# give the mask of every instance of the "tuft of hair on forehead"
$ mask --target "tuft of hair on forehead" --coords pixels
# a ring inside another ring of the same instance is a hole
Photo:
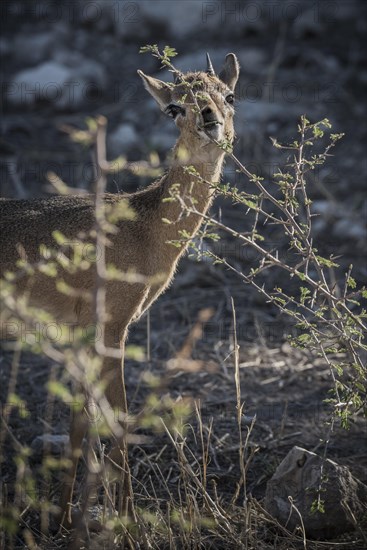
[[[175,87],[175,91],[180,94],[186,94],[190,88],[194,92],[205,92],[210,93],[214,91],[222,94],[228,92],[229,89],[227,85],[221,81],[219,77],[215,75],[210,75],[205,72],[199,71],[195,72],[189,72],[183,75],[184,82],[179,82]],[[193,86],[188,86],[184,83],[186,82]]]

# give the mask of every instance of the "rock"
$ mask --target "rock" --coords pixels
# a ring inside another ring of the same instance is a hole
[[[101,94],[106,85],[106,74],[102,66],[94,60],[88,59],[77,52],[69,52],[61,51],[55,56],[55,60],[45,62],[33,68],[20,71],[8,85],[7,98],[10,102],[20,107],[31,106],[39,102],[49,102],[57,109],[76,110],[83,106],[90,108],[90,103],[95,101]]]
[[[42,64],[34,68],[23,70],[17,74],[8,89],[7,96],[9,101],[19,106],[32,104],[42,99],[53,102],[57,102],[64,92],[63,88],[72,77],[72,71],[68,68],[58,63],[50,61]]]
[[[59,52],[59,58],[64,64],[72,69],[72,77],[73,93],[68,92],[62,97],[57,106],[60,109],[71,109],[76,110],[81,107],[91,109],[95,107],[101,99],[103,92],[107,85],[107,75],[105,70],[100,63],[92,59],[87,58],[77,52]]]
[[[352,218],[346,215],[345,205],[342,206],[327,200],[317,200],[313,202],[311,210],[313,214],[318,214],[318,217],[313,219],[313,229],[316,234],[320,233],[326,229],[327,227],[332,228],[332,233],[336,238],[341,239],[349,238],[350,239],[365,240],[367,235],[367,230],[363,214],[353,216]]]
[[[253,125],[258,130],[260,123],[275,121],[279,120],[283,122],[290,122],[299,119],[305,107],[298,102],[276,101],[270,97],[263,99],[259,98],[263,92],[260,85],[257,91],[254,86],[251,88],[245,85],[241,89],[241,99],[236,106],[237,118],[237,124],[245,122],[244,131],[247,131],[247,125]],[[267,90],[264,95],[267,95]]]
[[[333,229],[333,233],[337,238],[343,239],[347,238],[361,240],[366,240],[367,234],[366,224],[362,220],[354,219],[344,218],[339,220],[334,224]]]
[[[33,456],[41,459],[46,449],[53,455],[64,455],[69,445],[69,436],[65,435],[61,435],[43,434],[45,435],[38,436],[33,440],[31,444],[31,448],[33,452]]]
[[[133,125],[128,123],[124,123],[119,126],[116,129],[108,138],[107,142],[109,151],[109,158],[115,158],[132,147],[137,145],[139,142],[139,137]]]
[[[87,58],[77,51],[61,50],[56,53],[54,57],[55,61],[64,65],[74,71],[74,76],[79,75],[89,81],[94,82],[101,86],[106,85],[106,73],[101,64],[94,60]]]
[[[356,529],[356,524],[367,511],[367,486],[353,477],[347,467],[339,465],[329,459],[324,459],[313,453],[295,445],[281,463],[267,485],[264,506],[269,513],[290,530],[301,527],[299,514],[301,514],[307,537],[318,539],[334,538],[342,533]],[[319,494],[325,513],[316,510],[311,512],[313,505],[317,500]],[[288,497],[293,498],[293,503],[299,513],[292,507]]]
[[[321,199],[313,201],[311,208],[312,214],[316,214],[328,218],[335,216],[336,212],[336,205],[329,200]]]

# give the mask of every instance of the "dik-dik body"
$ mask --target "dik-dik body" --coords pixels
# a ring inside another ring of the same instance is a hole
[[[198,213],[206,213],[212,201],[211,183],[220,179],[225,153],[208,135],[216,141],[233,142],[234,89],[238,78],[239,68],[236,56],[232,53],[227,55],[223,69],[217,77],[209,60],[207,71],[186,74],[181,82],[168,84],[139,72],[145,87],[165,113],[173,118],[180,134],[174,149],[172,165],[161,179],[145,189],[130,195],[105,194],[104,199],[107,203],[115,203],[126,198],[136,215],[134,220],[122,219],[117,224],[117,233],[109,236],[110,244],[106,247],[107,263],[112,259],[117,268],[123,271],[132,270],[143,277],[140,282],[106,281],[106,309],[108,317],[105,328],[105,346],[124,349],[129,324],[139,318],[168,286],[174,275],[178,262],[187,247],[176,248],[168,242],[179,239],[183,230],[193,237],[203,220]],[[20,252],[25,253],[29,262],[38,262],[40,255],[40,244],[55,248],[53,231],[58,230],[70,240],[77,238],[82,232],[88,233],[93,226],[95,218],[93,196],[54,196],[47,199],[0,201],[0,237],[1,271],[14,271]],[[69,296],[58,292],[55,286],[55,279],[36,272],[31,281],[24,278],[19,281],[18,292],[29,291],[31,302],[51,312],[59,322],[74,322],[83,327],[96,321],[90,301],[83,298],[85,290],[92,294],[96,279],[95,271],[92,267],[68,277],[68,284],[80,291]],[[111,407],[126,410],[122,361],[107,356],[103,361],[101,377],[106,380],[106,396]],[[71,442],[73,462],[70,478],[74,478],[81,442],[86,428],[78,418],[71,427]],[[185,214],[179,201],[166,201],[174,184],[179,184],[180,198],[193,197],[197,213]],[[69,518],[73,487],[71,482],[64,492],[62,505],[64,518]],[[194,177],[185,170],[185,166],[194,166],[200,177]],[[189,91],[186,83],[196,83]],[[174,223],[166,224],[163,219],[169,219]]]

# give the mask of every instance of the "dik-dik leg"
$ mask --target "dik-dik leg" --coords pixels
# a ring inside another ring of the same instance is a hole
[[[77,468],[80,456],[82,452],[82,442],[87,430],[87,419],[84,411],[72,412],[72,417],[70,431],[70,459],[71,463],[64,477],[61,497],[59,502],[60,512],[60,525],[66,528],[70,528],[72,523],[71,512],[72,500]]]
[[[126,428],[124,417],[127,413],[127,403],[124,376],[123,362],[125,341],[127,333],[126,329],[117,331],[116,325],[106,325],[105,332],[105,344],[107,348],[116,346],[116,338],[120,337],[120,343],[122,359],[104,358],[100,378],[105,387],[104,393],[109,405],[107,412],[109,416],[109,421],[118,422],[117,432],[121,432],[117,437],[116,443],[109,454],[110,463],[116,472],[115,477],[121,485],[123,497],[120,505],[123,516],[128,517],[134,521],[135,517],[133,506],[133,496],[128,463]],[[61,523],[65,528],[70,528],[72,524],[71,512],[73,492],[78,462],[81,455],[82,442],[88,427],[88,417],[85,408],[73,413],[70,430],[70,456],[71,464],[65,476],[60,503],[61,515]],[[114,427],[112,423],[112,432]]]
[[[109,361],[104,362],[102,369],[102,377],[106,382],[105,395],[111,408],[111,413],[115,413],[112,417],[117,424],[117,434],[112,434],[115,440],[112,448],[108,456],[113,474],[112,478],[120,484],[122,495],[119,512],[124,518],[135,522],[136,518],[133,503],[133,494],[128,459],[128,427],[127,416],[128,410],[124,374],[124,359],[125,343],[127,335],[127,331],[125,328],[122,332],[120,346],[122,353],[122,359],[117,370],[115,367],[116,363]]]

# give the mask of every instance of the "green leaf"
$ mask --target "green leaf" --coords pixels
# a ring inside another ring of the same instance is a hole
[[[356,287],[356,282],[350,275],[347,280],[347,286],[353,289],[357,288]]]
[[[48,262],[47,264],[41,265],[38,268],[39,272],[44,274],[48,276],[53,278],[57,276],[57,267],[55,263],[53,262]]]
[[[60,246],[64,244],[65,243],[67,239],[66,238],[59,230],[56,230],[52,232],[52,235],[54,239]]]
[[[317,513],[317,512],[321,513],[325,513],[325,501],[322,500],[318,498],[316,500],[312,502],[311,507],[311,514]]]
[[[165,46],[163,50],[163,54],[168,58],[173,57],[177,55],[177,53],[176,49],[168,46]]]
[[[333,267],[339,267],[339,264],[336,263],[329,259],[324,258],[318,255],[316,255],[316,257],[320,265],[323,266],[330,268]]]
[[[139,53],[147,53],[149,52],[156,53],[158,52],[158,48],[157,44],[152,44],[154,45],[148,45],[144,46],[139,49]]]
[[[302,305],[304,305],[306,300],[306,299],[310,298],[310,295],[311,293],[309,289],[304,287],[300,287],[301,294],[300,299]]]
[[[69,390],[66,386],[61,383],[57,381],[49,381],[47,385],[47,388],[50,393],[55,396],[60,398],[63,402],[68,403],[73,401],[73,397]]]

